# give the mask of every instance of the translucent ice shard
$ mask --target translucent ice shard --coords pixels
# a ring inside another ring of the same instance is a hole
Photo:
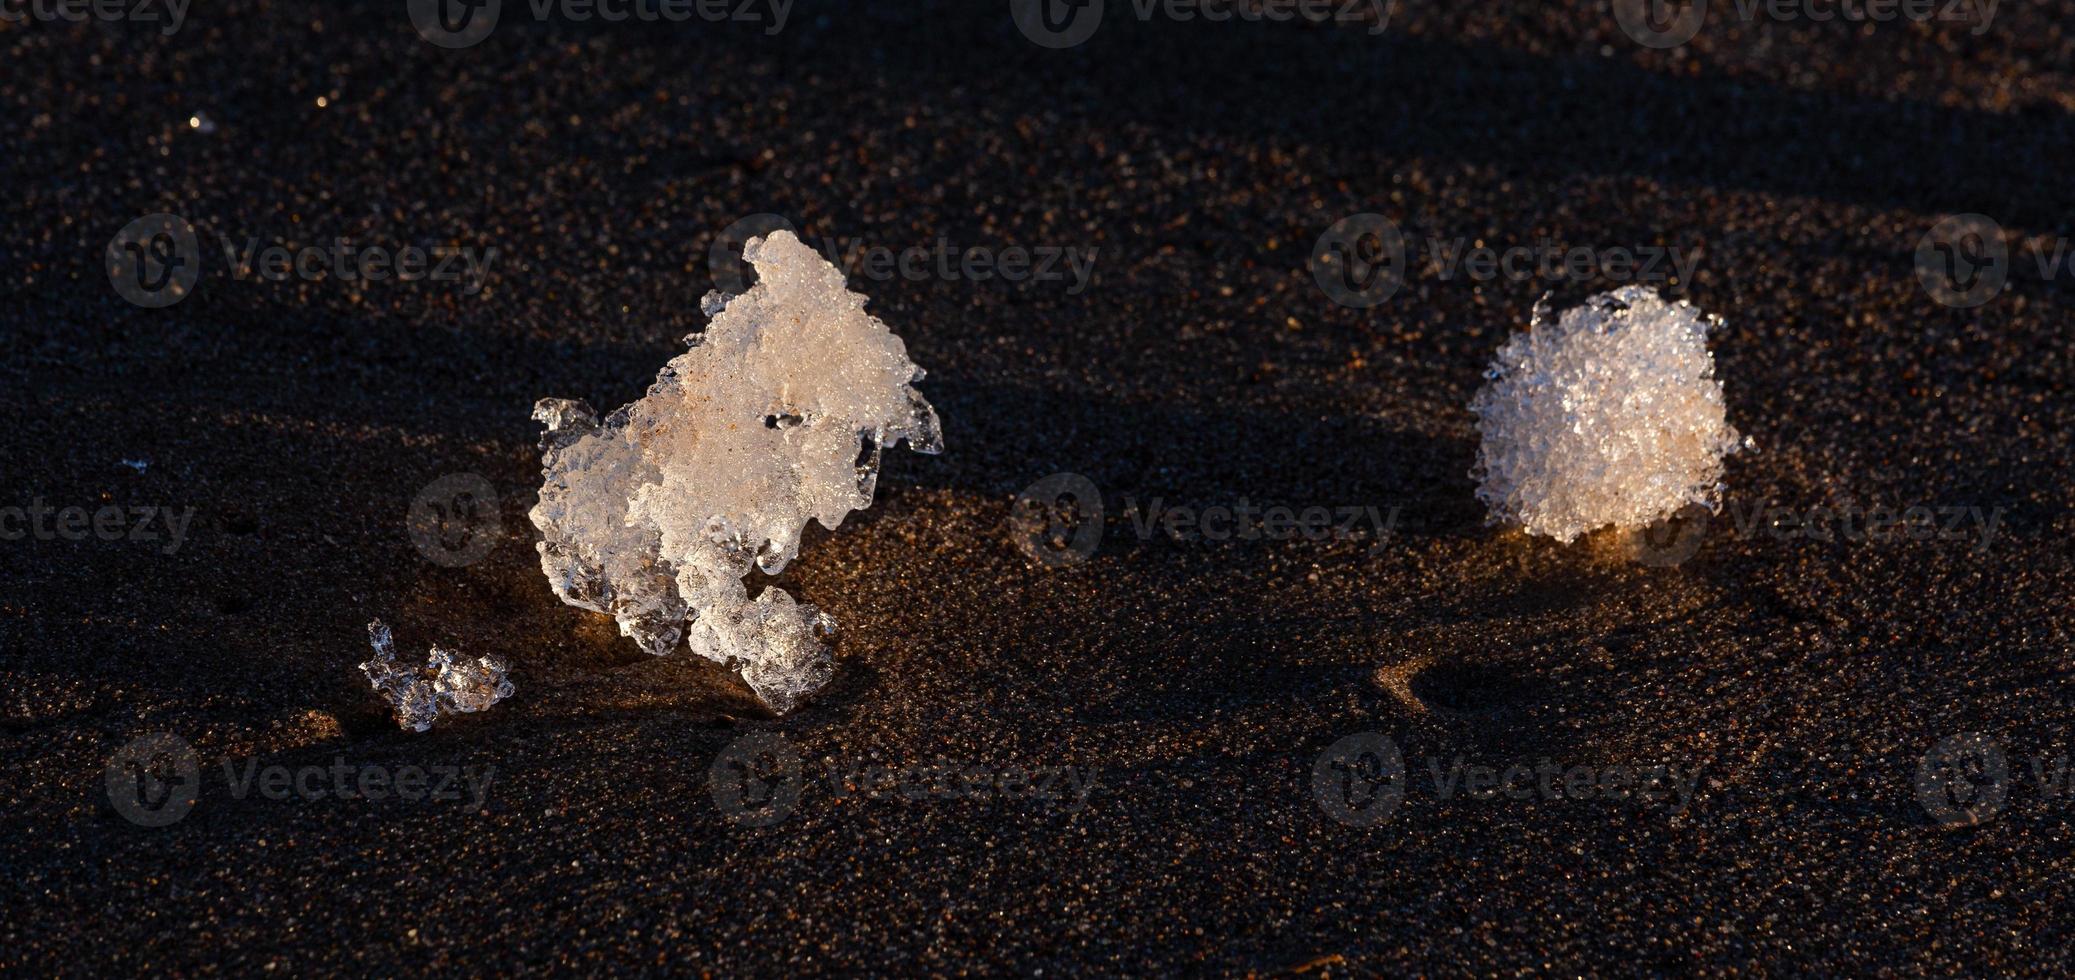
[[[645,396],[601,420],[582,402],[544,398],[533,413],[547,428],[542,440],[544,485],[530,517],[544,537],[538,546],[548,581],[564,602],[614,616],[622,633],[652,654],[669,654],[683,642],[700,655],[735,668],[763,701],[782,713],[831,679],[833,619],[771,585],[751,600],[744,580],[752,567],[775,576],[795,557],[808,519],[831,529],[872,502],[883,447],[904,441],[921,453],[940,453],[943,442],[936,413],[912,384],[924,377],[897,336],[863,309],[866,297],[847,289],[841,272],[784,230],[744,246],[759,282],[739,297],[711,292],[701,304],[711,321],[706,332],[686,338],[692,348],[666,364]]]
[[[423,667],[401,665],[395,655],[391,630],[377,619],[368,626],[373,657],[359,666],[375,690],[389,702],[400,726],[421,732],[429,729],[441,714],[484,711],[513,692],[504,663],[489,657],[469,659],[434,645]]]
[[[1632,286],[1595,296],[1551,322],[1539,303],[1529,331],[1516,334],[1502,346],[1470,408],[1477,415],[1481,442],[1474,478],[1493,519],[1566,542],[1599,527],[1642,528],[1691,504],[1719,508],[1724,457],[1739,448],[1738,434],[1726,421],[1723,394],[1705,338],[1721,322],[1683,301],[1668,305],[1650,288]]]

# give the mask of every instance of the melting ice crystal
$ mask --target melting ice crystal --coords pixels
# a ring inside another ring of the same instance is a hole
[[[1740,448],[1737,432],[1726,421],[1723,394],[1705,338],[1720,322],[1683,301],[1667,305],[1652,289],[1634,286],[1595,296],[1551,322],[1539,303],[1529,331],[1515,334],[1500,350],[1471,406],[1482,438],[1474,477],[1492,518],[1565,542],[1598,527],[1641,528],[1691,505],[1719,508],[1724,457]]]
[[[538,547],[550,585],[565,602],[614,616],[622,633],[654,655],[670,654],[684,643],[701,656],[735,667],[763,701],[782,713],[832,678],[832,618],[771,585],[751,599],[744,579],[752,567],[776,575],[795,557],[808,519],[831,529],[873,501],[882,447],[904,441],[921,453],[942,451],[937,414],[912,384],[924,377],[897,336],[864,309],[865,297],[846,288],[843,274],[788,232],[778,231],[744,246],[759,282],[739,297],[711,292],[701,306],[712,318],[705,333],[686,338],[692,348],[666,364],[645,396],[601,419],[583,402],[549,398],[537,403],[533,416],[547,426],[542,441],[544,484],[530,518],[544,536]]]
[[[484,711],[513,692],[514,687],[506,677],[506,665],[490,657],[470,659],[436,646],[431,648],[427,663],[421,668],[400,663],[395,655],[391,629],[377,619],[368,626],[373,657],[360,665],[374,689],[389,701],[399,725],[421,732],[429,729],[442,714]]]

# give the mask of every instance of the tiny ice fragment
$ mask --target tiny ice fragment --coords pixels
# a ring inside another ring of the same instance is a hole
[[[1470,408],[1477,415],[1481,442],[1473,478],[1494,522],[1506,522],[1566,542],[1599,527],[1643,528],[1690,505],[1719,509],[1724,456],[1739,449],[1738,434],[1726,421],[1723,395],[1706,342],[1707,332],[1722,322],[1683,301],[1667,305],[1653,289],[1634,286],[1595,296],[1551,322],[1538,302],[1529,331],[1513,335],[1501,348]]]
[[[685,338],[691,348],[665,365],[646,395],[602,420],[582,401],[542,399],[533,414],[547,426],[542,440],[544,484],[530,518],[539,529],[543,572],[563,602],[614,616],[622,633],[654,655],[669,655],[686,642],[695,653],[735,668],[758,696],[781,714],[832,678],[832,618],[771,585],[751,600],[745,580],[752,567],[775,576],[795,557],[810,518],[831,529],[873,501],[882,447],[904,441],[921,453],[942,451],[937,414],[912,384],[924,377],[897,336],[864,309],[865,297],[846,288],[843,274],[785,230],[744,245],[759,282],[740,296],[709,292],[700,306],[712,318],[707,330]]]
[[[470,659],[434,645],[424,666],[415,668],[397,663],[390,628],[377,619],[368,626],[373,658],[359,665],[374,689],[388,700],[400,726],[421,732],[429,729],[441,714],[484,711],[513,692],[514,686],[506,679],[506,665],[490,657]]]

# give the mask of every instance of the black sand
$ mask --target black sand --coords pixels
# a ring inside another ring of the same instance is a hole
[[[2064,975],[2071,969],[2075,791],[2043,782],[2070,750],[2074,548],[2069,272],[2043,277],[2023,249],[2069,232],[2075,135],[2069,3],[2004,4],[1984,35],[1961,26],[1714,24],[1681,53],[1643,50],[1596,4],[1408,5],[1379,37],[1355,25],[1139,22],[1121,1],[1088,44],[1056,52],[1026,41],[1000,2],[797,6],[775,38],[748,24],[540,24],[512,0],[494,37],[454,52],[421,41],[398,3],[212,2],[169,39],[139,25],[0,25],[5,192],[0,198],[0,506],[194,508],[185,543],[31,537],[0,542],[1,971],[15,974],[635,970],[650,972],[1873,972]],[[539,572],[525,515],[539,481],[530,404],[546,394],[625,403],[697,327],[715,233],[745,213],[876,244],[1096,248],[1092,284],[853,280],[926,368],[951,451],[888,454],[877,506],[811,541],[780,582],[841,621],[839,679],[799,712],[773,719],[726,670],[641,655],[602,618],[556,602]],[[1761,449],[1730,461],[1728,507],[1686,563],[1646,568],[1600,538],[1568,548],[1487,527],[1472,493],[1470,396],[1493,349],[1545,290],[1571,302],[1615,282],[1447,282],[1425,271],[1372,311],[1334,305],[1305,268],[1314,239],[1339,216],[1376,211],[1420,237],[1700,249],[1697,275],[1668,289],[1731,321],[1714,342],[1733,420]],[[857,766],[1073,767],[1096,780],[1085,804],[839,795],[818,781],[774,827],[734,826],[709,793],[709,766],[744,733],[782,734],[815,780]],[[376,616],[414,657],[433,641],[512,662],[517,696],[422,736],[398,731],[355,671]],[[223,239],[499,248],[489,285],[234,280]],[[1235,503],[1399,508],[1395,533],[1377,543],[1142,540],[1122,511],[1125,497],[1196,507]],[[223,765],[332,766],[495,768],[483,803],[236,798]],[[1442,795],[1427,765],[1670,765],[1701,772],[1690,803]],[[1816,540],[1736,531],[1734,514],[1764,505],[1971,508],[2000,516],[1990,540]],[[164,210],[203,229],[206,276],[178,306],[142,310],[111,290],[101,251],[127,221]],[[1914,274],[1918,238],[1948,212],[1992,215],[2020,253],[2003,294],[1973,310],[1932,303]],[[1108,536],[1091,562],[1046,570],[1012,545],[1009,503],[1026,484],[1063,470],[1092,478],[1109,501]],[[161,730],[191,742],[201,762],[200,802],[171,827],[137,827],[112,804],[102,768],[131,739]],[[422,487],[450,473],[481,473],[500,494],[501,535],[484,561],[448,568],[419,554],[404,517]],[[1341,825],[1313,797],[1313,764],[1340,737],[1384,733],[1408,760],[1406,800],[1376,827]],[[1998,740],[2010,770],[2007,800],[1974,827],[1942,827],[1916,792],[1924,752],[1969,731]]]

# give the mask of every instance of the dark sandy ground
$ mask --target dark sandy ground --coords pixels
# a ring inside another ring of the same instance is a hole
[[[1003,3],[799,4],[775,38],[756,25],[537,24],[518,2],[480,47],[446,51],[418,38],[399,3],[210,2],[170,39],[138,25],[0,25],[5,181],[0,200],[0,505],[193,507],[186,542],[0,540],[0,972],[21,973],[634,969],[657,972],[1899,972],[2064,975],[2074,966],[2075,791],[2050,779],[2071,748],[2071,279],[2017,258],[2003,294],[1973,310],[1934,304],[1914,275],[1918,238],[1947,212],[1993,215],[2021,251],[2066,233],[2075,200],[2071,3],[2004,4],[1985,34],[1960,25],[1716,24],[1675,52],[1640,48],[1596,4],[1403,4],[1380,37],[1357,25],[1140,22],[1119,2],[1092,41],[1054,52],[1019,35]],[[872,243],[1095,248],[1092,284],[853,280],[926,368],[951,451],[889,454],[877,506],[811,541],[780,581],[842,622],[839,679],[804,709],[772,719],[724,669],[642,656],[601,618],[554,601],[532,551],[537,396],[626,402],[696,327],[718,230],[754,211]],[[1382,212],[1415,236],[1699,249],[1698,274],[1669,289],[1730,320],[1715,345],[1732,419],[1761,449],[1731,460],[1729,510],[1677,568],[1638,566],[1605,539],[1565,547],[1484,526],[1467,474],[1476,444],[1466,404],[1493,349],[1546,289],[1572,301],[1611,282],[1446,282],[1423,270],[1377,309],[1334,305],[1305,268],[1319,233],[1354,212]],[[423,736],[397,731],[356,672],[374,616],[415,656],[433,641],[511,661],[517,696]],[[234,280],[218,238],[497,247],[490,285]],[[1134,533],[1122,500],[1399,508],[1397,530],[1376,542],[1176,541]],[[495,775],[480,802],[236,797],[224,772],[258,766],[460,766]],[[1734,531],[1735,507],[1977,507],[2001,520],[1992,541],[1825,541]],[[1474,765],[1669,766],[1701,773],[1686,806],[1544,792],[1480,800],[1431,778],[1459,759]],[[142,310],[111,290],[100,254],[127,221],[162,210],[203,229],[206,276],[178,306]],[[1053,472],[1085,474],[1108,500],[1107,536],[1092,561],[1052,570],[1024,557],[1007,527],[1013,496]],[[935,763],[1086,774],[1086,801],[907,797],[830,789],[829,773]],[[112,801],[103,766],[133,738],[161,730],[194,746],[200,800],[170,827],[136,826]],[[782,735],[811,782],[773,826],[737,826],[709,793],[709,767],[745,733]],[[1406,759],[1403,803],[1369,827],[1335,821],[1312,790],[1322,752],[1359,732],[1388,735]],[[488,557],[454,568],[421,555],[404,517],[423,487],[474,472],[499,495]],[[1920,760],[1953,734],[1993,738],[2010,774],[1977,825],[1947,828],[1918,795]]]

